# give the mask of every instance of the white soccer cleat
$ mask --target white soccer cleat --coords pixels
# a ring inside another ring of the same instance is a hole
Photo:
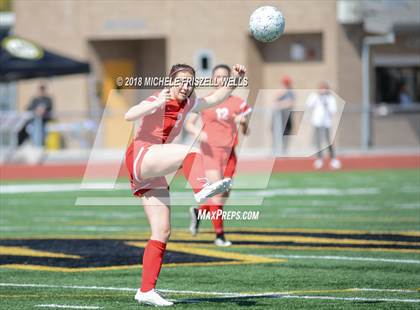
[[[165,299],[154,289],[151,290],[147,292],[141,292],[139,288],[134,298],[137,302],[141,304],[145,304],[155,306],[172,306],[174,303]]]
[[[232,180],[229,178],[225,178],[225,179],[217,181],[217,182],[210,184],[206,186],[200,191],[194,195],[195,200],[200,204],[201,203],[205,202],[207,199],[212,197],[216,195],[227,191],[230,190],[232,184]]]
[[[216,246],[223,247],[227,247],[232,245],[232,242],[227,240],[224,240],[220,238],[216,238],[218,239],[215,239],[214,243]]]
[[[321,159],[316,159],[313,165],[316,170],[318,170],[322,168],[324,164],[323,160]]]
[[[336,160],[335,158],[331,160],[330,163],[330,167],[333,169],[340,169],[341,167],[341,163],[337,158]]]
[[[191,219],[190,225],[189,229],[192,235],[192,236],[196,236],[198,232],[199,222],[198,215],[198,211],[194,206],[190,207],[189,211]]]

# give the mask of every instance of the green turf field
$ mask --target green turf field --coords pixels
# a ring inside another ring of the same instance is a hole
[[[189,222],[188,205],[172,207],[173,232],[158,285],[169,299],[176,300],[176,309],[339,309],[419,309],[420,302],[420,175],[418,170],[274,174],[266,191],[253,190],[250,194],[264,196],[264,203],[260,206],[226,206],[226,210],[259,211],[259,219],[250,221],[232,220],[225,222],[228,238],[235,244],[229,248],[214,247],[210,221],[203,223],[201,233],[195,238],[186,233]],[[55,191],[62,186],[77,186],[80,180],[51,180],[47,181],[2,182],[1,208],[0,283],[0,309],[41,309],[45,308],[92,309],[133,309],[141,307],[132,300],[140,278],[139,258],[148,235],[148,225],[140,206],[128,205],[87,206],[75,205],[77,197],[104,197],[110,201],[115,197],[131,197],[127,189],[111,191]],[[184,190],[184,183],[179,179],[171,189],[178,193]],[[240,176],[236,182],[250,183],[258,176]],[[52,192],[26,192],[43,185]]]

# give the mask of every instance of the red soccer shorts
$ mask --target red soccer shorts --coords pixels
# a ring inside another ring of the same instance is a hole
[[[132,141],[127,149],[125,159],[127,168],[129,173],[131,188],[133,195],[137,196],[141,196],[148,191],[152,189],[163,189],[161,188],[169,189],[165,176],[143,179],[140,175],[141,165],[145,155],[148,151],[150,146],[154,144],[142,141]]]

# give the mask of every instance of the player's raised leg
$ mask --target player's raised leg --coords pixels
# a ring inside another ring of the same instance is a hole
[[[230,189],[231,183],[230,178],[216,180],[209,184],[205,174],[202,155],[197,148],[178,144],[162,144],[160,145],[152,145],[142,160],[141,167],[136,167],[138,175],[145,179],[155,177],[166,175],[176,171],[181,167],[184,174],[195,194],[194,196],[197,202],[201,202],[213,196],[226,191]]]

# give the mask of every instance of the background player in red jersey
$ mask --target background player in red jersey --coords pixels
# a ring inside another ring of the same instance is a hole
[[[229,96],[224,102],[214,107],[201,112],[202,127],[197,127],[196,123],[199,117],[197,113],[192,113],[187,120],[185,128],[189,132],[200,141],[200,146],[204,159],[204,165],[207,177],[210,182],[218,181],[223,177],[228,178],[232,178],[235,171],[237,160],[235,152],[235,147],[238,142],[238,124],[244,134],[248,134],[248,117],[252,109],[242,98],[235,96]],[[197,235],[199,224],[198,213],[212,212],[212,222],[216,235],[215,244],[218,246],[230,246],[232,242],[225,240],[223,225],[223,220],[219,210],[222,210],[225,202],[229,194],[229,190],[221,195],[215,196],[197,209],[193,207],[190,208],[191,221],[190,230],[193,235]],[[217,89],[221,88],[224,81],[232,74],[228,65],[217,65],[213,70],[213,82]]]
[[[151,228],[151,237],[145,248],[143,256],[143,269],[141,287],[136,293],[135,298],[138,302],[159,306],[169,306],[174,303],[166,300],[156,292],[155,287],[160,271],[167,242],[170,235],[170,205],[169,188],[164,176],[176,171],[181,167],[184,174],[195,193],[195,200],[201,202],[216,194],[224,192],[230,188],[230,179],[221,180],[211,184],[207,183],[204,170],[202,156],[199,150],[190,146],[171,143],[180,132],[186,116],[190,111],[198,112],[214,106],[228,98],[234,88],[224,86],[212,94],[203,98],[194,98],[192,79],[196,76],[193,68],[187,65],[179,64],[172,67],[170,75],[174,82],[169,89],[165,89],[151,96],[129,109],[125,116],[128,121],[142,120],[141,124],[134,139],[129,146],[126,153],[126,164],[129,171],[132,190],[133,194],[140,197]],[[234,76],[239,77],[245,75],[245,66],[235,65],[233,69]]]

